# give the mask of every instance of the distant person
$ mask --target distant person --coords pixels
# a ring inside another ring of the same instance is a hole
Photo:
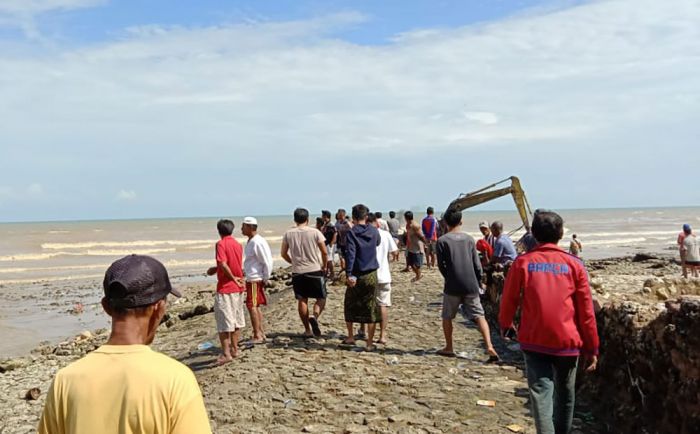
[[[423,264],[424,246],[426,242],[426,239],[422,233],[420,225],[415,222],[413,214],[410,210],[404,213],[404,218],[406,222],[406,268],[412,270],[416,276],[412,280],[412,282],[417,282],[422,278],[421,268]]]
[[[596,322],[586,268],[580,260],[566,253],[557,246],[563,235],[563,219],[552,211],[543,211],[533,217],[532,231],[539,244],[533,251],[518,257],[512,265],[505,282],[500,306],[499,321],[501,332],[504,336],[516,328],[513,322],[518,308],[521,316],[517,332],[519,344],[524,353],[531,405],[538,433],[570,433],[574,411],[576,370],[580,354],[587,360],[586,372],[596,370],[599,343]]]
[[[678,243],[682,270],[682,276],[687,278],[686,252],[685,252],[683,243],[686,236],[686,228],[690,229],[690,224],[684,224],[681,232],[678,236],[677,241],[677,245]]]
[[[479,252],[482,268],[488,265],[491,261],[493,254],[493,236],[491,235],[488,222],[479,222],[479,229],[483,236],[483,238],[479,239],[476,243],[476,247],[478,252]]]
[[[262,236],[257,233],[258,223],[254,217],[245,217],[242,224],[242,234],[248,238],[244,252],[244,267],[246,283],[246,306],[250,315],[253,331],[252,344],[263,344],[266,340],[263,324],[263,316],[260,306],[267,306],[267,301],[264,289],[271,276],[273,268],[273,258],[269,244]]]
[[[376,219],[376,225],[378,225],[378,228],[385,231],[389,231],[388,223],[382,218],[384,213],[380,212],[376,212],[375,211],[374,216]]]
[[[400,235],[399,233],[400,223],[396,217],[396,213],[394,211],[390,211],[389,214],[390,219],[386,222],[389,228],[388,230],[398,247]],[[397,249],[396,251],[391,253],[392,260],[397,263],[401,252]]]
[[[517,256],[516,250],[512,240],[508,235],[503,233],[503,224],[499,221],[495,221],[489,226],[494,237],[494,253],[491,259],[492,264],[493,264],[500,268],[507,268]]]
[[[112,319],[111,333],[107,342],[81,359],[58,371],[48,391],[38,428],[38,434],[73,434],[92,433],[111,434],[134,433],[197,434],[211,433],[208,416],[197,380],[190,369],[179,362],[153,350],[149,347],[166,312],[166,298],[169,293],[180,298],[180,292],[172,288],[165,267],[154,258],[131,254],[113,263],[106,272],[103,283],[104,297],[101,303],[104,310]]]
[[[459,306],[463,305],[468,318],[476,323],[484,341],[489,358],[488,362],[495,362],[500,359],[492,344],[489,328],[479,296],[481,286],[482,268],[477,253],[475,240],[468,234],[461,232],[462,220],[462,213],[458,211],[449,209],[444,215],[444,220],[449,229],[448,233],[439,238],[436,246],[437,262],[438,267],[444,279],[444,289],[442,313],[442,322],[446,345],[443,349],[438,351],[438,355],[454,356],[453,341],[453,326],[452,322],[458,312]]]
[[[376,342],[382,345],[386,345],[387,341],[388,309],[391,305],[391,285],[392,279],[389,261],[389,255],[399,251],[398,246],[389,232],[380,228],[379,220],[370,213],[368,216],[367,223],[373,225],[379,229],[380,243],[377,247],[377,259],[379,266],[377,273],[377,288],[375,294],[381,312],[380,335]],[[364,324],[358,336],[364,336]]]
[[[683,228],[685,236],[683,240],[683,251],[685,255],[686,273],[684,277],[687,277],[687,271],[691,271],[693,277],[700,277],[700,245],[695,234],[694,234],[690,225],[686,224]]]
[[[377,257],[377,248],[380,244],[381,239],[378,230],[375,226],[367,224],[369,210],[365,205],[359,204],[352,207],[353,228],[347,234],[346,262],[347,284],[344,302],[344,313],[348,334],[343,343],[352,346],[355,342],[353,330],[353,323],[367,324],[367,341],[366,350],[371,351],[375,348],[373,339],[377,323],[381,323],[381,313],[376,298],[376,291],[378,282],[377,271],[379,264]]]
[[[305,330],[303,337],[322,336],[318,320],[324,309],[326,302],[325,268],[327,264],[327,253],[325,245],[325,239],[320,231],[308,226],[309,212],[303,208],[297,208],[294,212],[294,220],[297,227],[287,230],[282,238],[281,255],[283,259],[292,265],[292,283],[295,296],[298,302],[298,312]],[[309,298],[316,300],[313,307],[313,315],[309,314],[308,303]]]
[[[321,230],[322,234],[324,235],[327,255],[326,277],[332,281],[334,280],[334,271],[333,254],[337,240],[337,232],[335,226],[331,220],[331,212],[327,210],[322,210],[322,216],[323,224]]]
[[[217,229],[221,239],[216,243],[215,254],[217,265],[208,269],[207,274],[212,275],[217,274],[217,287],[215,299],[214,310],[218,333],[222,349],[222,354],[217,361],[219,365],[227,363],[239,356],[239,350],[238,343],[240,339],[240,331],[245,325],[245,282],[243,278],[243,250],[241,244],[231,236],[235,226],[231,220],[223,219],[217,223]]]
[[[521,238],[518,242],[516,246],[516,251],[520,253],[526,253],[531,251],[537,246],[537,242],[533,234],[528,230]]]
[[[577,257],[580,257],[580,255],[583,249],[582,247],[582,243],[578,239],[576,234],[573,234],[572,237],[569,248],[569,253]]]
[[[434,215],[434,211],[433,207],[428,207],[426,211],[426,215],[421,222],[421,227],[423,235],[425,239],[425,245],[426,261],[428,268],[433,268],[435,265],[435,249],[438,236],[438,222]]]
[[[317,217],[316,220],[316,229],[320,231],[324,230],[323,229],[324,222],[322,218],[323,217]]]
[[[345,262],[347,239],[347,234],[353,225],[349,222],[346,217],[347,217],[345,209],[340,208],[342,209],[338,209],[336,216],[337,222],[336,220],[335,226],[337,234],[336,244],[339,251],[340,263],[340,270],[346,270]]]

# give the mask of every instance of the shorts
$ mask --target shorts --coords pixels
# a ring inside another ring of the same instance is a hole
[[[423,254],[421,253],[407,252],[407,264],[410,266],[414,266],[418,268],[422,267],[423,263]]]
[[[314,299],[325,299],[327,293],[324,273],[321,271],[307,273],[297,274],[292,275],[292,284],[296,300],[311,298]]]
[[[696,266],[700,266],[700,261],[687,261],[686,259],[685,264],[686,265],[695,267]]]
[[[436,245],[437,241],[435,240],[429,240],[425,245],[425,249],[428,254],[434,254],[436,251]]]
[[[246,307],[249,309],[263,305],[267,305],[266,297],[264,291],[264,286],[263,281],[255,281],[251,282],[246,282]]]
[[[326,245],[327,257],[327,262],[333,262],[334,260],[335,246]]]
[[[245,292],[225,294],[217,293],[215,299],[214,310],[218,333],[232,332],[245,326],[245,316],[244,312],[245,298]]]
[[[484,311],[478,294],[458,296],[455,295],[443,294],[442,319],[449,320],[454,319],[459,309],[459,304],[463,304],[468,320],[475,320],[485,316]]]
[[[377,302],[380,307],[391,307],[391,283],[378,283],[375,290],[375,294]]]

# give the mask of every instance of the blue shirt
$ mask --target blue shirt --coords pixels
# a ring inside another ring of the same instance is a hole
[[[515,247],[511,239],[506,235],[501,235],[495,239],[494,246],[494,252],[493,256],[498,258],[498,262],[503,263],[508,261],[512,261],[516,259],[517,255]]]

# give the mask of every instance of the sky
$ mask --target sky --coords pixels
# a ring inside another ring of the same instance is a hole
[[[13,221],[286,214],[299,205],[314,210],[364,203],[375,209],[433,206],[441,210],[457,195],[517,174],[534,208],[582,208],[692,206],[700,204],[700,152],[700,0],[542,0],[384,0],[170,1],[159,0],[0,0],[0,221]],[[481,209],[513,209],[512,202],[504,197]]]

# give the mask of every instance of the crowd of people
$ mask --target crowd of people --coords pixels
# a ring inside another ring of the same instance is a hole
[[[501,336],[506,339],[517,337],[525,356],[533,412],[538,433],[565,433],[570,429],[573,415],[575,371],[580,356],[585,357],[587,371],[596,369],[598,338],[586,270],[581,260],[557,247],[563,235],[563,220],[554,212],[537,210],[521,254],[499,221],[479,223],[483,237],[477,240],[462,231],[462,212],[448,209],[438,222],[431,207],[419,224],[411,211],[404,212],[404,231],[393,210],[386,221],[381,213],[372,212],[363,204],[354,205],[349,216],[340,208],[331,222],[331,212],[324,210],[314,226],[309,226],[310,211],[298,207],[293,214],[294,226],[283,234],[280,255],[291,265],[292,285],[305,339],[323,336],[319,320],[327,303],[327,283],[345,278],[343,313],[347,334],[341,346],[355,346],[358,339],[366,341],[365,351],[375,351],[377,345],[387,345],[392,276],[389,261],[401,261],[399,245],[404,247],[406,266],[403,271],[415,273],[411,282],[420,281],[423,265],[438,269],[444,280],[441,318],[445,344],[437,355],[454,358],[453,321],[459,311],[476,324],[485,344],[487,363],[501,361],[491,339],[491,333],[481,301],[487,274],[497,270],[507,273],[498,320]],[[192,372],[177,362],[148,348],[165,313],[167,294],[181,295],[171,286],[164,265],[152,258],[133,254],[113,263],[105,274],[103,308],[112,318],[112,332],[106,344],[58,373],[49,392],[39,428],[39,433],[120,432],[210,433],[202,397]],[[225,218],[216,223],[220,238],[215,247],[216,264],[206,272],[217,277],[214,312],[222,353],[215,362],[221,366],[238,358],[246,308],[252,321],[250,344],[260,344],[267,340],[261,307],[267,304],[265,288],[272,274],[273,258],[268,242],[258,232],[258,222],[253,216],[242,219],[241,233],[248,238],[244,248],[233,236],[236,224]],[[95,406],[95,401],[121,404]],[[522,313],[517,325],[514,320],[517,309]],[[690,235],[682,243],[690,245]]]

